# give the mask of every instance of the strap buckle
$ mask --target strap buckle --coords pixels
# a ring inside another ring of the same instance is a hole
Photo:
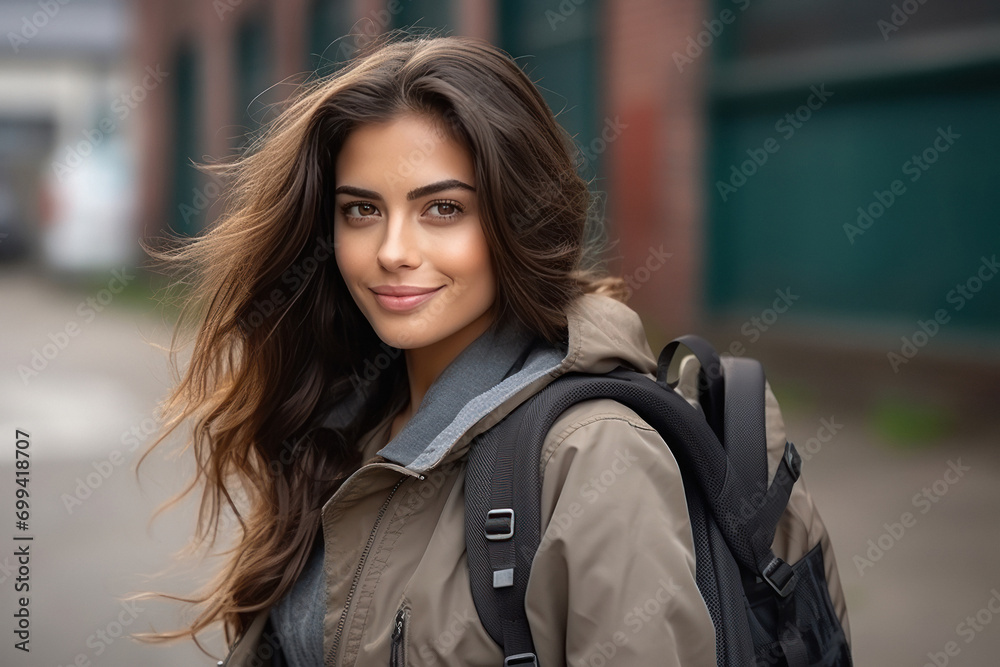
[[[797,579],[796,574],[788,564],[778,557],[774,557],[762,571],[762,577],[782,598],[787,597],[793,590]]]
[[[514,533],[514,511],[510,508],[501,508],[487,511],[487,517],[484,529],[486,539],[494,541],[510,539]]]
[[[514,655],[505,658],[504,663],[504,667],[524,666],[533,667],[538,667],[537,655],[533,653],[522,653]]]
[[[785,461],[795,481],[797,481],[801,474],[801,458],[793,444],[789,441],[786,441],[784,456]]]

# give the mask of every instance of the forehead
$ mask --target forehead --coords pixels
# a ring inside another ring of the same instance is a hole
[[[347,184],[381,191],[385,188],[402,190],[433,181],[455,178],[471,184],[474,177],[474,166],[471,154],[464,146],[447,133],[441,120],[413,114],[406,114],[385,122],[362,125],[349,134],[338,154],[335,167],[337,184]]]

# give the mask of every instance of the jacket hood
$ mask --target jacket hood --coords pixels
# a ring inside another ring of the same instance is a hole
[[[567,313],[567,342],[563,345],[552,345],[514,322],[495,331],[489,330],[470,343],[444,370],[428,389],[417,411],[396,436],[377,452],[377,456],[421,474],[441,464],[462,457],[474,437],[492,427],[524,401],[566,372],[606,373],[622,365],[655,378],[656,364],[639,315],[625,304],[605,295],[583,294],[571,303]],[[328,425],[343,419],[332,413],[324,423]]]

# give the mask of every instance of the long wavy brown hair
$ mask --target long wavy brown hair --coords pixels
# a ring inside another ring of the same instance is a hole
[[[361,463],[358,438],[403,408],[406,401],[405,365],[401,354],[372,381],[365,380],[366,365],[387,349],[354,302],[342,278],[332,252],[336,156],[348,135],[362,125],[385,122],[407,112],[436,118],[473,156],[481,219],[497,280],[493,327],[513,317],[550,343],[565,342],[567,305],[583,292],[599,292],[625,302],[628,293],[623,278],[604,275],[600,256],[608,248],[589,182],[578,174],[583,154],[558,122],[533,83],[506,52],[481,40],[458,36],[427,36],[396,30],[374,40],[338,71],[303,84],[242,155],[200,168],[225,178],[225,210],[203,235],[143,248],[186,291],[171,343],[170,358],[178,382],[160,406],[165,428],[139,461],[189,418],[196,472],[187,487],[158,509],[157,514],[200,486],[202,492],[193,546],[213,548],[221,532],[233,546],[221,552],[226,562],[215,578],[191,597],[145,592],[196,605],[197,617],[184,629],[136,636],[150,642],[195,637],[218,620],[223,621],[227,643],[246,628],[256,612],[277,602],[295,582],[318,535],[322,504]],[[337,405],[351,405],[350,418],[331,430],[313,428]],[[177,369],[177,352],[193,340],[192,356],[182,376]],[[220,517],[234,515],[235,530],[220,532]]]

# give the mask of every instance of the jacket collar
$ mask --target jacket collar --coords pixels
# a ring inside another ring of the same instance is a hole
[[[496,332],[487,331],[471,343],[449,364],[428,389],[419,407],[399,433],[377,454],[417,472],[424,472],[439,463],[456,443],[478,422],[509,400],[521,388],[552,370],[566,354],[564,350],[546,343],[514,322]]]
[[[583,294],[572,303],[567,312],[567,342],[554,346],[514,322],[494,331],[488,330],[466,347],[445,369],[428,389],[419,408],[397,435],[377,452],[379,457],[419,473],[459,458],[466,452],[472,439],[497,423],[524,401],[566,372],[605,373],[623,365],[655,377],[656,365],[638,314],[625,304],[605,295]],[[330,425],[343,419],[343,413],[356,409],[356,405],[340,406],[324,423]],[[385,438],[384,424],[368,432]]]

